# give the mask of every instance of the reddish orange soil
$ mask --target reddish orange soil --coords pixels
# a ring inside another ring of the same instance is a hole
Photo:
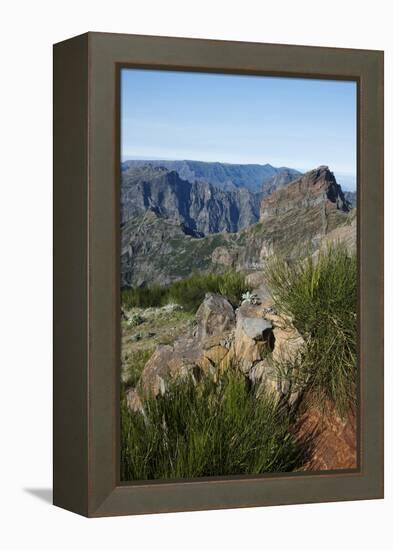
[[[306,471],[345,469],[352,469],[357,467],[357,456],[356,417],[353,412],[349,413],[346,419],[342,419],[332,407],[327,407],[323,414],[315,405],[307,408],[298,421],[297,432],[300,438],[308,439],[310,442],[310,455],[301,470]]]

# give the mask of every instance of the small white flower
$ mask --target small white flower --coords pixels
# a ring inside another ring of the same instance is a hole
[[[256,294],[252,294],[252,293],[248,291],[242,295],[242,305],[245,304],[247,304],[256,305],[260,303],[258,296]]]

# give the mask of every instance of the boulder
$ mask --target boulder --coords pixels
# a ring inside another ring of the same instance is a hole
[[[272,325],[270,321],[262,318],[246,318],[248,317],[242,319],[242,329],[247,336],[257,341],[262,341],[266,340],[266,334],[272,329]]]
[[[232,306],[225,298],[217,294],[207,293],[203,302],[198,309],[196,313],[197,329],[197,338],[202,341],[209,337],[216,335],[222,335],[224,338],[224,334],[232,330],[235,325],[235,314]]]
[[[203,350],[208,350],[216,346],[221,346],[229,350],[232,345],[234,335],[232,330],[231,332],[227,332],[223,334],[219,334],[205,338],[202,343]]]
[[[263,356],[263,344],[258,346],[256,342],[253,339],[249,338],[243,334],[241,334],[236,337],[234,347],[234,356],[238,365],[244,373],[248,373],[255,363],[261,360]]]
[[[279,316],[273,307],[262,305],[244,304],[237,309],[235,313],[230,303],[220,295],[208,293],[196,314],[197,327],[194,337],[182,337],[175,341],[173,345],[162,345],[157,347],[154,353],[144,367],[136,388],[127,392],[127,401],[131,410],[143,411],[141,399],[147,393],[154,396],[165,395],[171,380],[192,378],[195,382],[200,380],[202,375],[216,376],[218,372],[230,368],[239,368],[254,383],[259,383],[259,392],[267,392],[290,403],[297,399],[298,394],[292,386],[292,382],[279,377],[275,363],[282,364],[289,362],[295,364],[301,351],[304,341],[289,319]]]
[[[216,372],[216,368],[213,363],[207,356],[203,355],[202,355],[198,363],[198,366],[202,373],[207,376],[215,376],[217,371]]]
[[[297,330],[290,324],[277,326],[273,329],[274,339],[275,337],[274,348],[272,354],[272,359],[279,363],[291,363],[295,364],[299,358],[300,354],[305,342],[303,338]]]
[[[250,288],[254,289],[263,284],[265,280],[265,275],[263,271],[253,271],[246,276],[246,283]]]
[[[228,352],[221,361],[219,365],[219,368],[221,372],[222,372],[230,368],[232,368],[236,367],[237,363],[237,362],[235,354],[234,345],[230,345],[232,346],[229,348]]]
[[[272,305],[273,304],[273,300],[269,289],[262,281],[257,287],[255,287],[253,291],[257,296],[260,302],[263,306],[268,307]]]
[[[198,364],[205,373],[212,373],[215,369],[215,367],[225,367],[227,360],[223,366],[223,361],[229,353],[231,349],[233,339],[233,335],[230,331],[225,334],[218,334],[214,336],[207,337],[202,343],[202,352],[203,358]]]
[[[272,323],[262,317],[263,310],[262,306],[243,305],[236,310],[236,328],[234,338],[234,355],[238,364],[243,372],[248,373],[256,363],[262,360],[272,348]]]
[[[156,396],[165,394],[169,382],[174,379],[184,379],[190,376],[197,376],[202,372],[209,375],[215,374],[217,368],[228,354],[232,343],[232,334],[235,323],[235,316],[233,308],[227,300],[221,296],[214,294],[207,294],[204,301],[196,313],[197,327],[195,338],[182,337],[175,341],[173,345],[164,345],[158,346],[142,371],[137,387],[140,396],[146,393]]]
[[[258,394],[267,393],[277,399],[281,398],[282,394],[280,386],[278,374],[273,366],[266,359],[255,364],[249,373],[249,377],[252,382],[260,384]]]
[[[142,393],[149,393],[155,396],[165,394],[169,380],[172,379],[186,378],[193,375],[195,369],[201,361],[202,357],[202,351],[201,347],[197,345],[194,339],[188,339],[184,338],[177,341],[173,346],[167,345],[158,346],[154,353],[146,364],[143,370],[136,389]]]
[[[278,400],[282,400],[291,406],[296,402],[300,395],[300,390],[294,386],[290,380],[282,378],[279,372],[268,359],[266,359],[255,364],[249,372],[248,376],[252,383],[259,384],[258,392],[257,395],[259,396],[266,393]]]
[[[250,369],[249,375],[249,379],[254,383],[260,383],[264,378],[265,377],[268,366],[267,360],[263,360],[258,362]]]
[[[219,365],[224,358],[228,353],[228,349],[219,345],[217,346],[211,347],[210,349],[206,350],[204,350],[204,356],[208,358],[214,365]]]

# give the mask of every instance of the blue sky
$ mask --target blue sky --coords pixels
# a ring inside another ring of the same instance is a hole
[[[250,76],[130,69],[123,69],[121,77],[121,150],[123,159],[137,158],[185,159],[239,163],[269,163],[275,166],[287,166],[305,171],[324,164],[348,182],[344,188],[353,188],[356,169],[356,84],[352,82],[291,78]]]

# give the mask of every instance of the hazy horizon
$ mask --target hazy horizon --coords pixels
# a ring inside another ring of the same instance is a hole
[[[192,160],[233,164],[269,164],[276,167],[288,167],[304,172],[326,164],[338,176],[346,180],[345,188],[354,188],[356,177],[356,82],[348,81],[219,74],[133,69],[121,69],[121,160]]]
[[[175,161],[206,162],[224,164],[231,164],[258,165],[262,166],[268,164],[272,166],[270,163],[236,163],[216,161],[207,161],[199,159],[170,158],[129,156],[121,159],[121,162],[134,161],[152,161],[156,162],[163,161]],[[329,168],[334,174],[337,181],[345,191],[356,191],[356,175],[334,171],[330,166]],[[315,167],[304,169],[297,168],[300,172],[304,173],[317,167],[316,165]],[[282,166],[273,166],[276,168],[296,168],[296,167],[284,165]]]

